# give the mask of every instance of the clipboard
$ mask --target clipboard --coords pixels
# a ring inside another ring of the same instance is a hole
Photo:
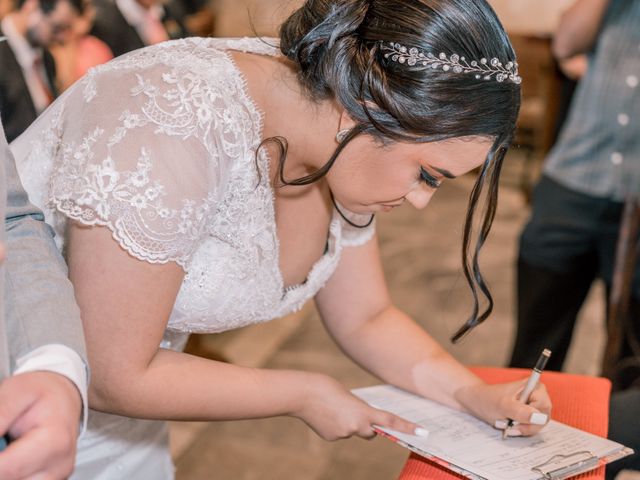
[[[501,432],[472,416],[388,385],[379,385],[374,387],[352,390],[354,394],[373,406],[389,411],[420,425],[431,432],[428,438],[424,438],[405,434],[381,427],[373,428],[381,435],[447,469],[473,480],[530,480],[565,479],[590,470],[633,453],[631,449],[612,441],[552,420],[542,432],[532,437],[514,437],[502,442]]]
[[[373,429],[377,434],[392,441],[405,448],[421,456],[442,467],[472,480],[487,480],[487,478],[476,475],[472,472],[461,468],[456,465],[446,461],[443,459],[432,454],[409,442],[404,441],[390,433],[390,430],[384,430],[379,427],[374,426]]]
[[[542,464],[532,467],[533,470],[541,474],[543,479],[558,480],[566,479],[591,470],[603,465],[610,463],[633,453],[634,450],[624,447],[617,452],[611,455],[604,457],[600,457],[592,452],[585,450],[566,455],[559,454],[554,456]]]

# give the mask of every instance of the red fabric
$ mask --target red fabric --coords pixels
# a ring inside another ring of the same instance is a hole
[[[611,385],[608,379],[552,372],[543,372],[542,381],[547,388],[553,403],[552,418],[556,420],[601,436],[606,436],[608,425],[608,413],[610,390]],[[400,475],[398,480],[448,480],[464,478],[441,467],[426,459],[415,454],[411,454]],[[530,371],[522,369],[509,369],[481,367],[471,369],[488,383],[508,382],[528,377]],[[605,478],[605,468],[602,466],[597,469],[575,477],[577,479],[586,479],[593,480]]]

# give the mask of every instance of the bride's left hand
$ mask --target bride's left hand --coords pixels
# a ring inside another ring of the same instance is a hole
[[[544,385],[540,383],[531,394],[527,405],[517,399],[527,383],[526,379],[513,382],[491,385],[481,382],[463,387],[455,392],[455,397],[462,406],[475,416],[494,426],[497,420],[511,419],[519,423],[508,431],[510,436],[528,436],[539,432],[549,420],[552,406],[550,397]]]

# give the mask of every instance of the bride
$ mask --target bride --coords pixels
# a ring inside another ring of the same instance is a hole
[[[510,435],[531,435],[542,427],[529,422],[533,412],[550,412],[550,401],[543,387],[536,389],[528,406],[516,401],[522,382],[488,386],[460,364],[391,302],[383,279],[373,217],[406,202],[423,209],[442,183],[480,167],[465,226],[463,266],[475,299],[473,314],[454,337],[455,341],[489,315],[492,301],[475,261],[495,213],[499,172],[519,110],[520,80],[509,40],[488,4],[479,0],[309,0],[282,25],[280,39],[185,39],[138,50],[94,69],[53,104],[13,146],[26,188],[58,233],[82,314],[92,375],[89,431],[81,438],[74,479],[172,479],[173,468],[167,446],[166,420],[243,419],[287,415],[299,418],[324,439],[373,436],[373,423],[412,433],[417,426],[364,404],[327,375],[298,371],[252,369],[182,354],[187,334],[218,332],[287,315],[314,297],[326,328],[347,355],[384,381],[473,414],[489,423],[508,417],[521,422]],[[482,190],[488,198],[476,247],[472,248],[469,234]],[[489,306],[480,313],[479,294],[487,296]]]

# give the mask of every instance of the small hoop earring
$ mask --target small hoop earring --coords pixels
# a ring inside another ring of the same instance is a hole
[[[335,137],[337,143],[342,143],[347,136],[350,132],[350,130],[348,129],[343,129],[338,131]]]

